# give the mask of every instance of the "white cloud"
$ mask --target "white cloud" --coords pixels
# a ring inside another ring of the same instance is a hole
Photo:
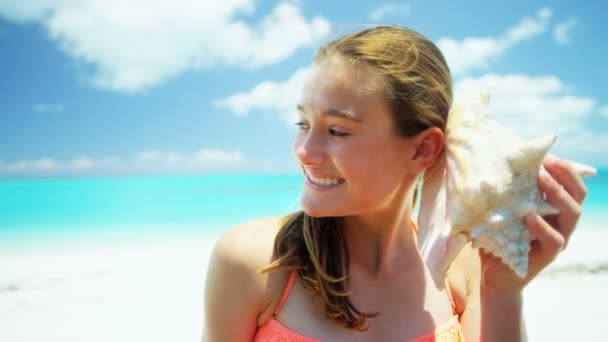
[[[542,33],[546,30],[548,22],[552,14],[551,8],[542,8],[537,13],[536,18],[523,18],[518,24],[513,27],[508,29],[506,34],[501,39],[503,43],[507,48],[522,41],[530,39]]]
[[[162,159],[162,152],[158,151],[150,150],[149,151],[145,151],[138,153],[135,157],[135,161],[138,162],[142,163],[151,162],[157,162]]]
[[[195,165],[212,166],[219,164],[224,165],[231,165],[238,164],[243,162],[243,157],[241,151],[225,151],[217,149],[203,149],[194,153],[192,160]]]
[[[91,158],[85,156],[76,159],[72,161],[71,166],[74,170],[89,170],[95,167],[96,163],[97,164],[95,160]]]
[[[288,80],[282,82],[272,81],[263,81],[247,91],[231,95],[217,101],[216,105],[223,108],[227,108],[237,115],[246,115],[253,111],[260,110],[276,116],[290,124],[294,123],[297,116],[296,107],[300,97],[305,77],[309,70],[309,67],[297,69]]]
[[[396,15],[409,16],[411,13],[411,5],[407,4],[403,4],[399,5],[399,4],[390,3],[388,4],[384,4],[370,11],[369,15],[369,19],[373,21],[378,21],[390,15]]]
[[[44,176],[103,175],[165,174],[184,174],[233,171],[254,170],[258,164],[247,164],[242,152],[238,150],[226,150],[214,148],[204,148],[189,154],[182,154],[174,152],[166,152],[158,150],[149,150],[136,153],[132,158],[122,159],[116,156],[97,158],[86,156],[82,156],[70,161],[63,162],[47,157],[35,160],[19,160],[11,162],[0,161],[0,177],[21,176]]]
[[[169,2],[161,0],[48,0],[36,2],[0,2],[0,15],[17,22],[37,22],[46,26],[50,36],[67,55],[91,64],[95,70],[91,80],[96,86],[123,92],[135,92],[160,83],[180,73],[190,70],[204,70],[220,66],[234,66],[248,68],[255,68],[279,62],[289,57],[301,47],[310,45],[329,34],[330,24],[323,17],[304,18],[294,3],[280,3],[257,24],[251,25],[240,18],[254,14],[254,0],[226,0],[218,2],[191,0],[177,0]]]
[[[473,70],[486,68],[490,63],[501,56],[509,49],[523,41],[528,40],[542,33],[546,30],[551,13],[550,8],[543,8],[537,12],[536,17],[532,18],[524,18],[514,26],[510,28],[500,37],[471,37],[460,40],[447,37],[442,37],[437,41],[437,45],[444,55],[454,76],[459,76],[464,75]]]
[[[237,48],[244,49],[248,52],[238,63],[248,62],[250,67],[256,67],[274,63],[282,60],[292,55],[300,46],[309,46],[328,35],[330,31],[330,24],[324,18],[316,17],[308,22],[300,15],[298,10],[294,5],[287,3],[282,3],[275,8],[272,13],[265,17],[261,25],[261,30],[254,31],[250,29],[246,31],[241,35],[234,35],[241,40]]]
[[[32,110],[36,112],[60,112],[64,111],[65,107],[61,104],[51,103],[39,103],[32,106]]]
[[[168,165],[173,166],[174,166],[180,163],[184,160],[184,157],[181,155],[177,153],[173,152],[170,152],[165,155],[165,160]]]
[[[245,158],[240,150],[227,150],[215,148],[204,148],[189,154],[183,154],[172,151],[150,150],[141,152],[135,155],[132,163],[125,163],[121,166],[130,170],[124,170],[130,172],[136,171],[140,173],[190,173],[226,170],[236,170],[245,163]]]
[[[451,71],[454,76],[464,75],[471,70],[478,68],[484,68],[488,66],[489,62],[503,53],[504,47],[496,38],[466,38],[461,41],[449,38],[440,38],[437,45],[445,56]]]
[[[0,164],[3,170],[0,171],[4,171],[12,173],[29,172],[27,171],[43,172],[56,170],[60,168],[61,164],[57,161],[48,157],[44,157],[36,160],[20,160],[12,162],[7,162]]]
[[[578,97],[571,94],[567,86],[558,78],[554,76],[532,77],[525,75],[503,75],[487,74],[477,78],[465,78],[458,80],[455,84],[455,98],[460,99],[480,90],[488,92],[491,96],[491,106],[496,112],[502,122],[526,136],[532,136],[552,132],[558,134],[568,134],[579,128],[581,119],[590,115],[594,109],[595,101],[587,97]]]
[[[566,84],[555,76],[533,77],[525,75],[503,75],[487,74],[477,78],[464,78],[455,82],[455,96],[456,100],[465,98],[478,91],[487,91],[490,95],[490,110],[494,112],[500,122],[511,129],[519,135],[528,138],[535,138],[551,133],[556,134],[558,138],[551,152],[559,156],[584,162],[599,162],[603,165],[608,165],[608,159],[602,149],[596,147],[599,142],[608,142],[608,134],[596,131],[585,124],[585,119],[591,116],[595,109],[596,102],[593,98],[574,95]]]
[[[557,44],[563,45],[567,44],[570,40],[570,34],[572,30],[575,26],[577,22],[577,18],[571,18],[556,25],[554,29],[553,34],[555,40]]]
[[[598,111],[601,116],[608,119],[608,106],[603,106],[599,108]]]
[[[560,137],[558,137],[554,154],[567,159],[589,164],[595,167],[604,167],[608,166],[608,156],[606,153],[606,146],[608,146],[608,133],[604,132],[596,132],[592,131],[588,128],[582,128],[581,131],[576,134]]]
[[[17,161],[4,163],[3,167],[6,171],[11,172],[18,172],[29,169],[30,168],[31,162],[24,160],[19,160]]]
[[[34,167],[39,169],[42,170],[53,170],[59,167],[59,163],[52,159],[47,157],[45,157],[39,160],[35,161],[34,162]]]

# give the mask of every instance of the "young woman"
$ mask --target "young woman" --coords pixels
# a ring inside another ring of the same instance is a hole
[[[443,150],[446,119],[452,103],[452,81],[446,62],[434,44],[418,33],[399,27],[380,26],[353,33],[325,45],[317,52],[298,107],[300,118],[293,150],[306,178],[301,200],[302,211],[281,219],[266,218],[234,227],[216,243],[208,270],[205,292],[205,341],[517,341],[525,338],[522,316],[522,289],[541,270],[546,267],[565,245],[580,215],[580,206],[587,189],[569,163],[558,159],[546,160],[544,166],[553,177],[539,177],[540,188],[561,212],[558,216],[547,218],[531,215],[525,221],[537,239],[532,245],[528,276],[521,280],[506,266],[490,255],[465,247],[452,264],[446,276],[447,286],[437,286],[424,263],[416,244],[417,228],[412,218],[418,179],[425,170],[432,168]]]

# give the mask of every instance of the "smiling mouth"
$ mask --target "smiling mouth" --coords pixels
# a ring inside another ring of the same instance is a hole
[[[314,184],[320,186],[328,187],[338,185],[344,183],[345,181],[344,179],[336,178],[327,178],[315,177],[311,175],[308,173],[306,173],[306,176],[309,181]]]

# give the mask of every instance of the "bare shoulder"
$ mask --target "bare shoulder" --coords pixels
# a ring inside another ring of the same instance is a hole
[[[273,243],[279,228],[279,218],[262,218],[240,224],[233,227],[226,232],[217,242],[214,248],[214,255],[217,254],[227,259],[225,261],[241,264],[241,266],[250,266],[259,269],[267,265],[272,255]]]
[[[272,254],[274,241],[279,228],[279,218],[262,218],[240,224],[229,229],[216,243],[213,250],[208,271],[208,276],[221,276],[223,281],[230,281],[232,287],[246,287],[255,291],[255,287],[264,287],[265,278],[259,271],[269,265],[272,260]]]
[[[205,327],[206,333],[211,340],[250,341],[257,328],[259,317],[264,314],[274,300],[273,292],[275,287],[279,287],[282,280],[282,274],[274,272],[263,274],[259,271],[270,264],[272,260],[272,253],[274,241],[279,228],[279,218],[264,218],[237,225],[228,230],[215,244],[208,267],[205,285]]]

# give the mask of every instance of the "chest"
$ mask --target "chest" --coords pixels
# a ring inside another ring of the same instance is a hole
[[[374,318],[368,319],[368,328],[364,331],[349,330],[325,317],[323,304],[316,300],[297,283],[294,287],[277,318],[294,333],[323,341],[402,341],[434,331],[440,325],[450,320],[453,316],[452,307],[445,291],[428,286],[424,279],[406,278],[376,286],[363,282],[358,282],[350,288],[352,292],[349,298],[356,309],[369,314],[378,314]]]

